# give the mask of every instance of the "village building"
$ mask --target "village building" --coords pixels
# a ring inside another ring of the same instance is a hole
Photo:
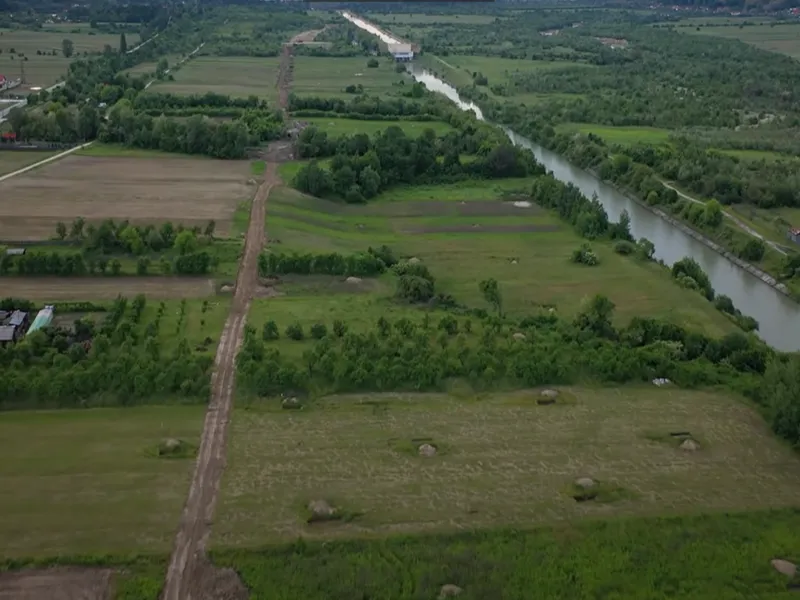
[[[414,52],[411,44],[388,44],[389,51],[397,62],[407,62],[413,60]]]

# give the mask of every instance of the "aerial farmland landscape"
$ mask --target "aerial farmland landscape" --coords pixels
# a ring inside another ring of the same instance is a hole
[[[281,600],[784,599],[800,590],[800,187],[796,171],[800,148],[800,13],[783,3],[698,5],[485,3],[124,2],[67,3],[60,0],[0,1],[0,490],[0,600]]]

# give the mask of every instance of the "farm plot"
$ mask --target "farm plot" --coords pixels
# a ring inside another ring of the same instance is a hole
[[[346,85],[362,85],[364,93],[372,95],[378,94],[382,95],[391,94],[404,75],[396,72],[394,63],[384,59],[379,60],[378,68],[368,68],[368,57],[320,57],[298,56],[294,58],[294,73],[292,85],[292,92],[298,95],[347,98],[352,99],[354,95],[344,92]]]
[[[175,80],[156,83],[148,89],[153,92],[173,93],[183,95],[202,94],[210,92],[238,97],[245,97],[253,95],[270,100],[277,100],[277,77],[280,58],[276,57],[221,57],[201,56],[187,62],[174,75]]]
[[[730,26],[710,26],[693,28],[689,27],[678,29],[684,32],[697,35],[706,35],[739,40],[761,49],[786,55],[800,61],[800,24],[794,23],[763,23],[744,27]]]
[[[280,188],[273,191],[266,211],[270,250],[277,252],[356,252],[387,243],[399,257],[417,257],[432,270],[438,291],[449,294],[469,306],[487,307],[476,283],[487,277],[495,277],[503,291],[505,309],[512,315],[526,315],[542,306],[554,306],[564,317],[579,313],[586,298],[602,293],[616,304],[615,319],[625,325],[635,316],[658,317],[717,337],[734,330],[735,326],[700,295],[675,284],[668,272],[657,264],[617,255],[609,242],[596,242],[591,245],[601,263],[593,268],[570,261],[571,254],[585,242],[555,216],[517,195],[530,184],[521,179],[390,189],[366,205],[343,205]]]
[[[112,300],[119,295],[130,297],[141,294],[153,299],[186,298],[211,296],[215,291],[215,284],[211,279],[200,277],[108,277],[67,278],[51,277],[3,277],[2,282],[3,296],[29,299],[37,301],[45,301]]]
[[[13,172],[35,163],[46,159],[55,154],[55,152],[32,152],[4,151],[0,150],[0,176]]]
[[[34,87],[47,87],[54,84],[62,76],[66,74],[70,62],[87,54],[102,52],[106,44],[116,49],[119,45],[120,36],[112,34],[95,34],[85,25],[67,32],[53,32],[0,29],[0,48],[5,65],[3,74],[12,79],[18,78],[20,73],[19,61],[24,60],[26,83],[14,90],[15,93],[25,93]],[[62,42],[65,38],[73,41],[74,53],[71,58],[64,57],[62,51]],[[129,47],[133,47],[139,40],[138,34],[126,32],[126,39]],[[6,57],[17,59],[12,61]]]
[[[294,540],[299,537],[328,538],[510,526],[529,526],[573,519],[617,515],[667,515],[795,506],[800,487],[800,460],[770,434],[759,415],[739,401],[719,394],[659,389],[648,386],[600,390],[580,388],[562,390],[563,405],[539,406],[534,391],[498,394],[476,401],[437,394],[333,397],[312,402],[305,411],[281,411],[279,402],[234,412],[229,460],[214,532],[216,546],[248,546]],[[324,499],[353,518],[319,524],[307,524],[302,511],[310,501]],[[576,502],[570,490],[573,480],[587,476],[606,486],[609,495],[604,502]],[[700,445],[698,451],[683,450],[674,432],[688,432]],[[429,442],[438,450],[434,457],[420,456],[417,446]]]
[[[0,182],[0,240],[38,240],[51,238],[58,221],[68,222],[80,215],[93,223],[105,219],[128,220],[137,224],[159,223],[167,221],[188,226],[205,226],[209,220],[215,220],[219,235],[227,235],[231,230],[234,214],[240,202],[252,195],[253,189],[246,186],[251,167],[247,162],[217,161],[202,159],[171,158],[166,159],[91,157],[73,155],[31,172]]]
[[[0,488],[15,492],[0,496],[0,558],[117,554],[168,552],[184,500],[193,460],[189,459],[167,459],[158,457],[159,442],[168,438],[180,439],[196,449],[204,417],[204,407],[135,407],[112,409],[9,412],[0,421],[0,447],[4,458],[0,466]]]

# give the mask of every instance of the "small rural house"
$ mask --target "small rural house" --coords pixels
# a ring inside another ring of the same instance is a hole
[[[388,44],[389,51],[397,62],[407,62],[413,60],[414,54],[411,44]]]
[[[27,312],[15,310],[7,320],[6,325],[16,327],[24,327],[28,322],[29,317]]]
[[[800,244],[800,229],[792,227],[788,230],[787,235],[788,239],[797,244]]]
[[[17,328],[9,325],[0,326],[0,346],[2,346],[16,341],[17,337]]]

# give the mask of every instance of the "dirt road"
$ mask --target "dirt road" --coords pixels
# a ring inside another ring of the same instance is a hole
[[[293,72],[293,65],[292,44],[285,44],[284,46],[280,64],[277,83],[279,94],[279,105],[284,112],[287,111],[289,103],[289,92],[291,87]]]
[[[162,596],[162,600],[197,600],[213,598],[207,587],[213,587],[213,568],[204,557],[222,475],[225,465],[225,447],[227,427],[233,402],[236,366],[235,359],[242,341],[246,317],[257,283],[257,269],[258,257],[265,240],[265,204],[271,189],[278,180],[274,151],[268,159],[265,177],[253,200],[243,259],[239,269],[232,308],[223,330],[217,352],[212,383],[212,392],[205,420],[202,438],[189,493],[177,534]]]

